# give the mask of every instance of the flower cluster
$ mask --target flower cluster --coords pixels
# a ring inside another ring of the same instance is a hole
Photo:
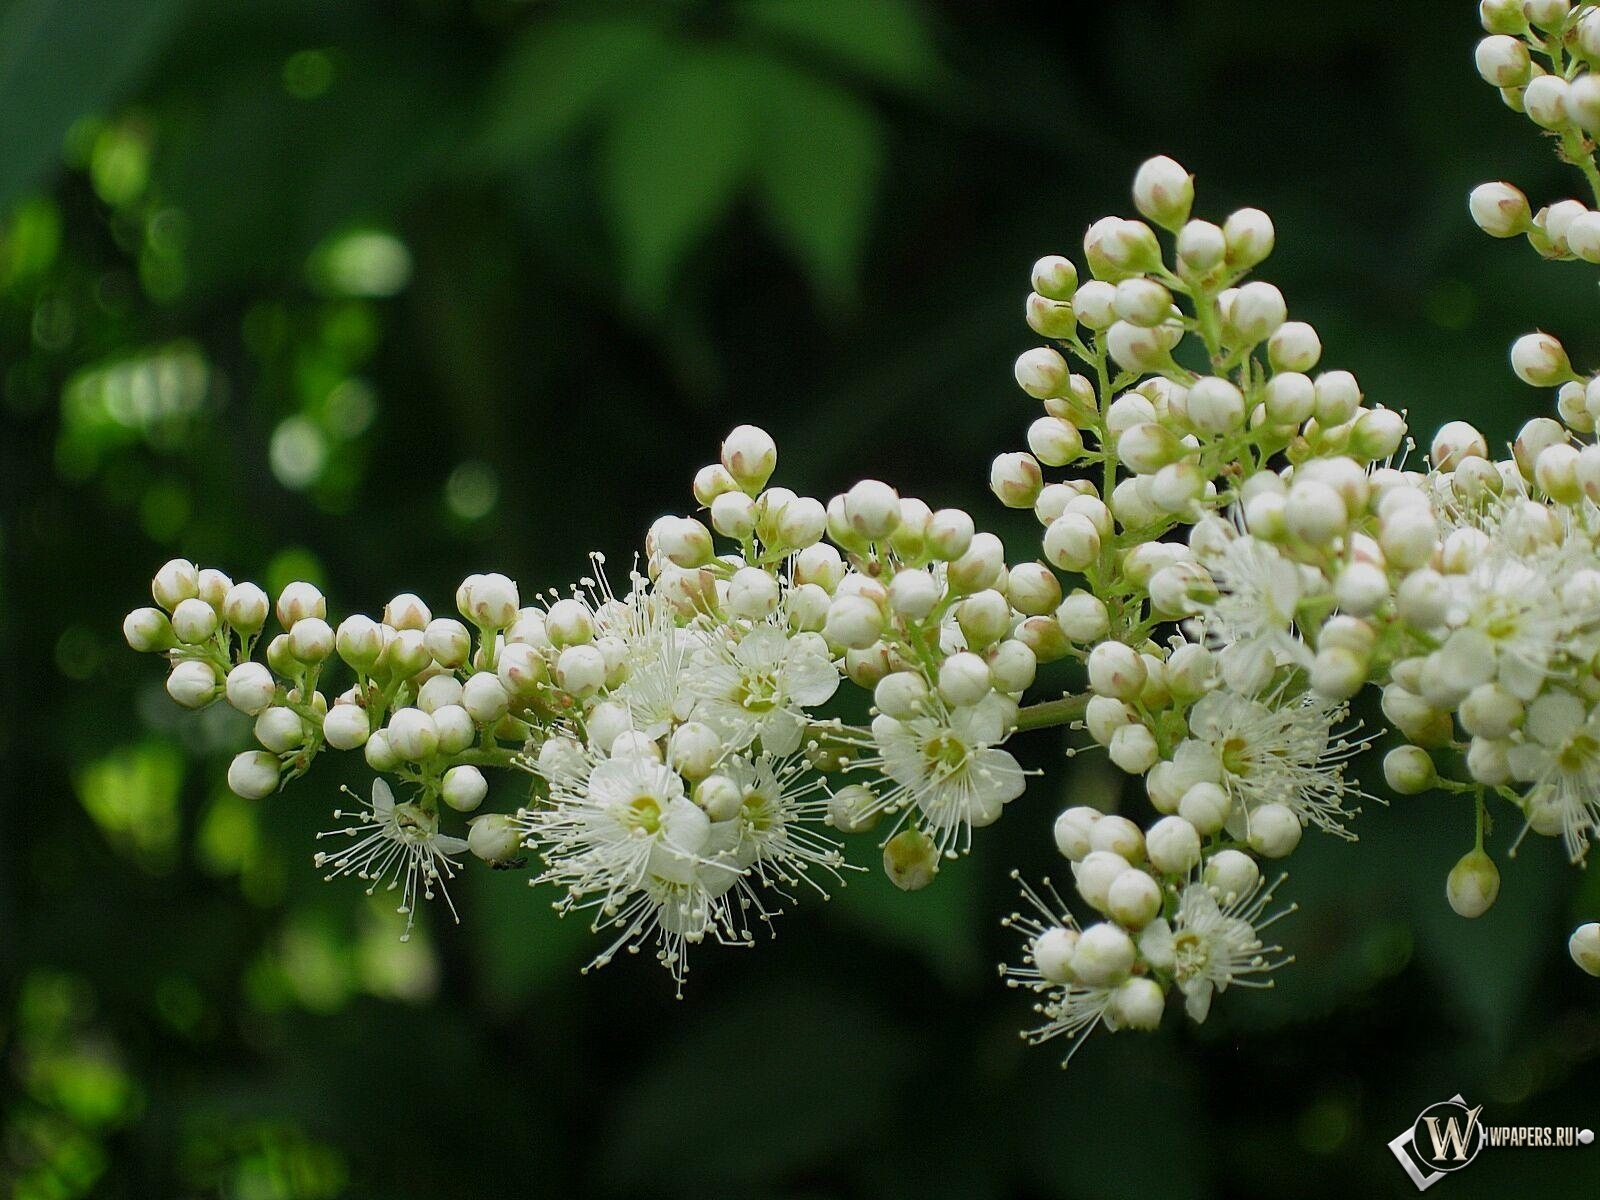
[[[1016,383],[1042,407],[1021,449],[993,461],[990,488],[1003,505],[1035,514],[1040,540],[1015,559],[964,510],[936,508],[870,478],[825,501],[772,484],[778,448],[761,428],[738,427],[693,481],[694,513],[657,519],[624,582],[596,555],[593,576],[524,604],[519,585],[499,573],[469,576],[445,617],[411,594],[332,626],[320,591],[293,583],[277,597],[177,559],[156,574],[153,606],[128,615],[127,641],[169,659],[168,692],[188,708],[221,699],[254,718],[257,748],[237,755],[227,779],[240,796],[264,800],[326,750],[360,751],[378,779],[315,860],[328,871],[398,890],[403,913],[444,891],[469,855],[506,870],[536,859],[559,912],[584,911],[603,940],[594,965],[649,947],[681,986],[692,944],[744,945],[804,889],[825,896],[849,868],[841,838],[873,832],[887,876],[908,892],[927,886],[1026,790],[1027,774],[1006,745],[1015,733],[1054,725],[1081,732],[1145,793],[1126,815],[1076,805],[1054,820],[1054,845],[1069,865],[1080,919],[1047,880],[1008,921],[1025,942],[1006,982],[1038,993],[1036,1039],[1157,1026],[1170,1006],[1199,1023],[1229,986],[1264,986],[1288,958],[1266,932],[1285,913],[1261,864],[1289,856],[1309,829],[1349,840],[1365,794],[1346,768],[1370,741],[1348,707],[1369,686],[1400,741],[1382,763],[1390,790],[1406,796],[1437,788],[1470,799],[1474,844],[1445,881],[1448,903],[1469,918],[1493,905],[1501,879],[1485,848],[1491,798],[1513,804],[1527,832],[1559,838],[1579,863],[1600,830],[1600,380],[1579,376],[1547,333],[1518,340],[1511,365],[1527,384],[1555,388],[1558,419],[1531,420],[1502,458],[1472,426],[1452,421],[1415,457],[1402,414],[1368,401],[1353,374],[1322,363],[1322,339],[1257,272],[1275,247],[1272,220],[1251,208],[1213,222],[1193,215],[1194,181],[1178,162],[1158,156],[1137,170],[1132,217],[1104,217],[1086,231],[1080,263],[1052,255],[1035,263],[1025,319],[1046,342],[1016,360]],[[1600,8],[1486,0],[1479,70],[1547,130],[1600,191],[1592,156],[1588,63],[1600,61]],[[1506,184],[1474,191],[1471,212],[1492,234],[1524,233],[1546,256],[1600,260],[1600,213],[1529,205]],[[1572,934],[1572,958],[1600,974],[1600,927]],[[518,784],[511,803],[487,812],[488,768],[504,768]],[[1042,664],[1083,685],[1029,698]]]

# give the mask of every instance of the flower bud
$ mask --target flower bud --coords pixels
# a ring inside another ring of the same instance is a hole
[[[197,597],[181,600],[172,611],[171,628],[178,641],[187,645],[197,645],[211,639],[217,631],[219,622],[217,611],[209,604]]]
[[[234,667],[227,676],[225,687],[226,696],[231,706],[253,717],[271,704],[276,695],[277,687],[271,672],[263,665],[253,662],[245,662]]]
[[[1185,791],[1178,804],[1178,815],[1193,826],[1198,833],[1207,836],[1218,833],[1222,830],[1233,808],[1231,798],[1225,790],[1216,783],[1203,781],[1194,784]]]
[[[1113,297],[1113,309],[1118,318],[1138,328],[1153,328],[1160,325],[1172,315],[1172,297],[1167,288],[1149,277],[1137,276],[1122,281],[1116,285]]]
[[[607,664],[601,652],[592,645],[572,645],[562,650],[557,658],[555,676],[559,687],[570,694],[580,696],[592,694],[604,686],[608,672]]]
[[[125,639],[130,648],[140,653],[155,653],[171,648],[176,640],[167,614],[160,609],[152,607],[142,607],[129,613],[122,624]]]
[[[1478,42],[1474,55],[1476,68],[1484,81],[1498,88],[1513,88],[1525,86],[1531,77],[1532,63],[1526,46],[1520,39],[1506,35],[1491,35]]]
[[[1472,218],[1481,230],[1493,237],[1507,238],[1526,233],[1532,224],[1531,210],[1526,196],[1517,188],[1505,182],[1493,182],[1478,185],[1469,196],[1469,207]]]
[[[894,885],[904,891],[918,891],[931,884],[938,871],[940,857],[938,848],[926,834],[916,828],[906,828],[889,839],[884,847],[883,862],[885,873]]]
[[[432,618],[431,610],[421,598],[411,593],[400,593],[391,599],[385,606],[381,615],[383,623],[396,630],[424,630]],[[464,597],[464,592],[458,592],[458,596]],[[472,576],[473,581],[480,577]]]
[[[1020,563],[1008,572],[1006,583],[1006,596],[1011,606],[1024,615],[1033,616],[1051,614],[1061,602],[1062,596],[1060,584],[1055,574],[1042,564],[1036,562]]]
[[[1228,434],[1243,427],[1246,415],[1246,405],[1243,395],[1232,382],[1222,377],[1211,376],[1199,379],[1188,389],[1187,408],[1190,423],[1200,433],[1215,436]]]
[[[1551,335],[1541,332],[1534,332],[1518,338],[1511,348],[1511,361],[1514,372],[1524,383],[1538,387],[1553,387],[1576,377],[1562,344]]]
[[[204,707],[217,697],[220,683],[215,670],[210,664],[198,661],[185,661],[174,665],[166,680],[166,690],[174,701],[185,708],[196,709]]]
[[[1148,1031],[1158,1028],[1165,1008],[1166,996],[1159,983],[1145,975],[1124,980],[1112,993],[1109,1013],[1120,1027],[1135,1030]]]
[[[1281,804],[1272,803],[1258,806],[1248,813],[1248,845],[1263,857],[1275,859],[1285,857],[1297,847],[1304,832],[1299,819],[1291,809]]]
[[[1030,426],[1027,435],[1028,445],[1038,462],[1051,467],[1065,466],[1076,460],[1083,453],[1083,441],[1079,429],[1069,421],[1056,417],[1046,416],[1038,419]]]
[[[1091,987],[1105,987],[1117,982],[1127,975],[1136,960],[1136,951],[1133,941],[1124,930],[1110,923],[1101,923],[1089,927],[1080,936],[1072,958],[1072,972],[1085,985]]]
[[[363,746],[371,735],[370,720],[367,709],[355,704],[335,704],[324,717],[322,727],[324,738],[330,747],[343,751],[352,750]]]
[[[1010,638],[990,648],[985,654],[994,687],[1001,692],[1014,695],[1021,693],[1033,684],[1036,677],[1039,658],[1031,646],[1019,638]]]
[[[1523,91],[1521,98],[1524,111],[1535,124],[1547,130],[1558,130],[1569,123],[1567,104],[1568,83],[1560,76],[1545,74],[1532,79]]]
[[[1385,780],[1391,790],[1401,795],[1417,795],[1430,790],[1437,781],[1437,772],[1431,756],[1422,748],[1408,745],[1394,748],[1384,757],[1383,766]]]
[[[1159,156],[1146,160],[1137,170],[1133,186],[1134,205],[1144,217],[1169,230],[1176,230],[1187,220],[1194,196],[1193,179],[1177,161],[1165,156]]]
[[[1085,644],[1098,641],[1108,633],[1110,624],[1109,613],[1103,601],[1086,590],[1074,590],[1056,610],[1056,618],[1066,636],[1073,641]]]
[[[1226,260],[1231,267],[1242,268],[1253,267],[1271,254],[1275,241],[1275,230],[1271,220],[1266,213],[1254,208],[1245,208],[1232,213],[1223,225],[1226,245]]]
[[[752,496],[760,492],[774,472],[777,461],[777,447],[771,436],[765,431],[754,425],[740,425],[733,430],[721,444],[721,464],[737,485]]]
[[[498,721],[509,711],[509,695],[496,674],[480,671],[467,679],[463,687],[461,705],[478,725],[488,726]]]
[[[403,759],[413,762],[419,762],[431,757],[437,752],[439,739],[437,728],[432,717],[416,708],[402,708],[391,714],[387,725],[386,732],[390,746]]]
[[[843,503],[845,517],[854,533],[868,541],[878,541],[892,533],[899,523],[901,511],[900,498],[896,490],[884,483],[871,479],[858,482],[845,493]]]
[[[1227,253],[1227,239],[1223,230],[1212,223],[1200,220],[1191,220],[1184,224],[1178,234],[1176,246],[1180,268],[1188,278],[1202,277],[1223,263]]]
[[[1059,301],[1070,301],[1077,288],[1077,271],[1071,261],[1057,254],[1039,258],[1032,267],[1031,280],[1034,291],[1052,300]]]
[[[307,582],[297,581],[287,585],[280,594],[276,608],[277,619],[284,630],[290,630],[299,620],[307,618],[326,619],[326,601],[319,589]]]
[[[1096,695],[1127,701],[1136,700],[1147,679],[1147,670],[1142,656],[1132,648],[1120,642],[1107,641],[1095,646],[1088,659],[1088,673],[1090,686]]]
[[[288,649],[295,659],[308,665],[324,662],[333,652],[335,647],[335,633],[326,621],[318,617],[305,617],[295,622],[288,632]]]
[[[949,657],[940,666],[938,674],[938,687],[941,695],[950,705],[961,706],[976,704],[992,691],[992,682],[989,668],[982,658],[972,652],[960,652]]]
[[[1023,509],[1032,507],[1043,485],[1042,474],[1039,463],[1030,453],[1004,453],[996,457],[991,467],[989,483],[991,491],[1006,507]]]
[[[1238,850],[1229,849],[1217,852],[1207,860],[1202,875],[1203,882],[1218,894],[1220,901],[1225,904],[1254,893],[1260,881],[1260,871],[1255,861],[1248,855]]]
[[[482,629],[499,630],[510,626],[516,618],[520,607],[520,599],[517,584],[505,575],[497,573],[488,573],[477,577],[468,597],[468,611],[464,614]]]
[[[1083,285],[1072,300],[1071,308],[1075,321],[1094,331],[1105,331],[1117,320],[1116,303],[1116,287],[1104,280],[1093,280]]]
[[[1004,548],[999,538],[987,532],[973,535],[965,553],[950,563],[947,572],[947,584],[954,594],[965,594],[996,586],[1004,570]]]
[[[517,858],[522,847],[522,832],[513,818],[505,814],[493,813],[478,817],[469,826],[467,842],[470,852],[482,861],[494,865],[503,865],[511,862]]]
[[[1151,865],[1164,874],[1184,876],[1201,860],[1200,836],[1195,826],[1181,816],[1166,816],[1155,822],[1145,834],[1146,849]]]
[[[271,795],[279,786],[280,766],[278,759],[272,754],[257,750],[243,752],[235,756],[228,767],[227,778],[229,789],[236,795],[248,800],[259,800]]]
[[[1577,927],[1571,936],[1568,945],[1569,953],[1576,965],[1590,975],[1600,977],[1600,924],[1590,922]]]
[[[975,536],[973,519],[964,510],[947,508],[934,512],[928,523],[926,539],[929,552],[942,561],[955,561],[966,554]]]
[[[458,812],[469,813],[480,807],[487,794],[488,788],[487,782],[479,769],[469,764],[450,768],[445,774],[441,786],[440,794],[445,803]]]
[[[1076,806],[1064,810],[1057,818],[1054,824],[1054,837],[1057,848],[1064,857],[1075,863],[1082,861],[1092,850],[1091,839],[1093,828],[1105,815],[1090,806]]]
[[[1474,918],[1481,916],[1495,903],[1500,887],[1500,875],[1492,859],[1480,849],[1475,849],[1464,855],[1454,866],[1447,877],[1447,899],[1452,909],[1461,917]]]
[[[223,600],[222,613],[229,626],[241,634],[247,636],[257,634],[263,628],[270,609],[270,602],[265,592],[257,585],[247,582],[236,584],[228,590]]]
[[[717,497],[738,490],[738,485],[725,467],[719,463],[702,467],[696,474],[693,481],[692,490],[696,499],[702,506],[711,507]]]
[[[1159,748],[1151,731],[1144,724],[1130,723],[1114,731],[1108,747],[1108,755],[1114,765],[1126,773],[1134,775],[1143,775],[1160,760]]]
[[[183,559],[173,559],[164,564],[157,572],[152,583],[152,594],[158,605],[171,613],[183,600],[197,597],[199,588],[198,569],[193,563]]]
[[[1025,352],[1016,361],[1014,372],[1016,381],[1023,391],[1037,399],[1046,399],[1061,395],[1070,375],[1068,364],[1056,350],[1042,346]]]
[[[1135,930],[1142,928],[1160,913],[1162,905],[1162,892],[1159,884],[1146,871],[1129,869],[1123,872],[1112,882],[1107,895],[1106,914],[1124,927]]]
[[[1287,319],[1286,303],[1280,290],[1270,283],[1255,281],[1245,284],[1237,290],[1228,312],[1229,324],[1242,343],[1252,345],[1269,338]]]
[[[1268,343],[1269,361],[1275,372],[1306,372],[1313,368],[1321,357],[1322,347],[1319,336],[1310,324],[1298,321],[1284,321],[1271,333]],[[1234,319],[1238,322],[1238,304],[1235,300]]]
[[[1101,550],[1100,534],[1091,521],[1081,513],[1067,512],[1050,524],[1043,539],[1043,550],[1046,557],[1052,564],[1063,570],[1081,573],[1098,560]]]

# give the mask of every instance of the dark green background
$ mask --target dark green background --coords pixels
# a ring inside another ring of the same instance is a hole
[[[1224,996],[1207,1026],[1095,1039],[1063,1075],[1055,1051],[1021,1046],[1027,1001],[996,984],[1011,869],[1056,870],[1048,824],[1067,799],[1115,802],[1090,758],[1069,776],[1049,733],[1019,744],[1043,775],[965,862],[913,897],[865,875],[828,905],[805,904],[758,950],[698,952],[684,1003],[648,960],[578,975],[593,941],[510,875],[473,871],[458,891],[461,929],[437,921],[402,955],[391,913],[312,870],[310,837],[358,770],[330,762],[282,796],[252,806],[222,793],[223,764],[248,736],[243,720],[178,713],[117,631],[159,562],[177,552],[265,583],[314,576],[342,615],[414,588],[443,607],[466,571],[504,569],[531,591],[572,580],[593,548],[624,562],[655,515],[688,508],[688,480],[732,423],[757,420],[779,438],[781,482],[822,497],[869,473],[938,504],[965,504],[1025,558],[1038,531],[985,494],[989,456],[1018,446],[1035,409],[1010,383],[1032,258],[1076,249],[1093,217],[1121,210],[1137,162],[1166,151],[1198,173],[1202,215],[1258,204],[1277,220],[1279,250],[1263,269],[1376,402],[1408,410],[1422,435],[1446,417],[1474,418],[1499,442],[1546,403],[1504,368],[1509,340],[1539,324],[1593,364],[1594,274],[1478,235],[1464,210],[1470,185],[1505,176],[1543,204],[1576,184],[1473,72],[1471,2],[981,4],[813,0],[632,4],[435,0],[354,3],[14,0],[0,11],[0,540],[0,755],[0,1184],[21,1197],[876,1197],[1414,1194],[1383,1146],[1423,1108],[1460,1090],[1492,1121],[1600,1125],[1598,991],[1563,952],[1571,925],[1600,914],[1600,890],[1541,842],[1507,865],[1501,904],[1471,925],[1445,907],[1442,877],[1471,840],[1471,813],[1445,796],[1366,806],[1357,847],[1308,837],[1282,894],[1304,908],[1277,929],[1296,958],[1272,993]],[[1600,1181],[1600,1149],[1487,1154],[1439,1195],[1573,1194]],[[1502,854],[1519,825],[1507,814],[1491,840]]]

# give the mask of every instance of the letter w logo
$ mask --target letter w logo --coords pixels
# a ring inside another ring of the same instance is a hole
[[[1464,1124],[1459,1124],[1457,1118],[1451,1117],[1441,1125],[1439,1118],[1430,1116],[1424,1118],[1432,1144],[1434,1161],[1448,1161],[1452,1156],[1456,1162],[1468,1161],[1473,1131],[1482,1108],[1481,1104],[1466,1113]]]

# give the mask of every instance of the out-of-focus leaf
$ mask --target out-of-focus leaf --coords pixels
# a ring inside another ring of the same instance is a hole
[[[474,944],[487,1000],[503,1009],[513,1009],[528,1002],[530,995],[571,974],[605,945],[591,931],[584,913],[562,919],[551,909],[553,890],[528,888],[528,872],[472,870],[462,880],[468,917],[462,927]]]
[[[828,1161],[858,1140],[875,1138],[889,1114],[898,1082],[916,1058],[904,1032],[838,990],[763,990],[662,1039],[663,1051],[613,1110],[612,1130],[601,1141],[608,1151],[597,1165],[605,1181],[634,1191],[647,1184],[653,1194],[716,1195],[772,1183],[805,1165]],[[674,1113],[705,1129],[733,1129],[738,1135],[718,1138],[713,1152],[686,1153],[686,1125]]]
[[[902,87],[923,86],[938,75],[940,66],[924,10],[913,0],[749,0],[740,10],[750,25],[770,32],[863,75]]]
[[[117,102],[137,82],[166,41],[189,5],[183,0],[17,0],[0,18],[0,146],[0,208],[17,194],[46,180],[59,153],[65,133],[76,119]]]
[[[662,30],[647,18],[604,17],[565,19],[536,23],[520,35],[506,53],[487,100],[480,152],[492,162],[513,162],[538,153],[571,132],[602,100],[662,48]]]
[[[832,918],[854,925],[881,942],[916,954],[947,983],[961,986],[993,975],[985,961],[982,948],[982,928],[992,915],[984,911],[978,892],[976,873],[970,861],[947,863],[931,886],[912,895],[898,889],[888,879],[875,857],[866,872],[850,872],[847,885],[827,908]]]
[[[787,70],[773,72],[765,106],[766,116],[757,169],[759,193],[765,213],[778,236],[810,272],[819,290],[830,298],[841,298],[852,292],[853,276],[868,227],[882,159],[882,129],[873,111],[838,87]]]
[[[732,51],[703,50],[681,54],[640,87],[616,115],[604,150],[607,191],[625,258],[626,293],[643,308],[659,307],[665,298],[677,266],[699,238],[726,213],[747,178],[752,161],[757,119],[751,60]]]

